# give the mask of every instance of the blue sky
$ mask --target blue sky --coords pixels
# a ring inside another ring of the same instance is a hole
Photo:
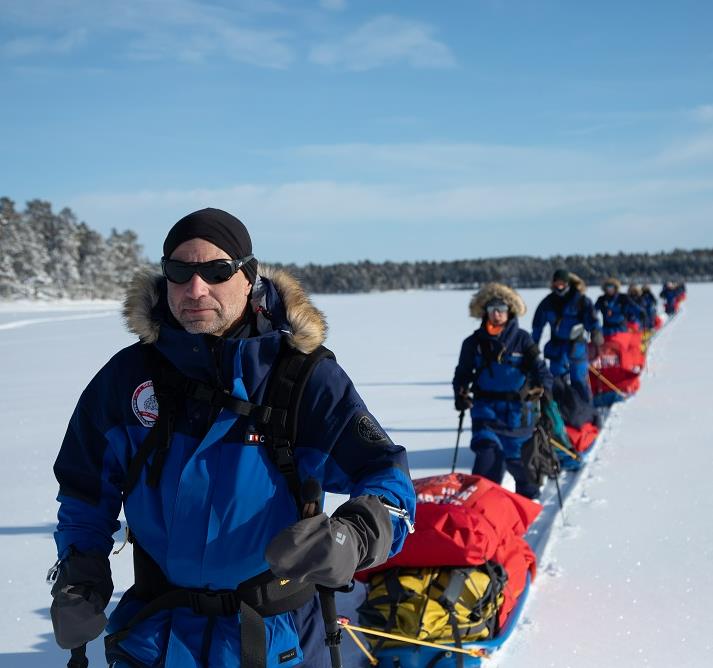
[[[444,259],[506,255],[666,250],[713,246],[713,3],[709,0],[585,2],[562,0],[216,0],[0,0],[0,146],[0,192],[19,204],[37,196],[74,209],[81,219],[106,234],[112,227],[136,229],[149,257],[158,258],[165,231],[182,215],[203,206],[220,206],[239,216],[250,229],[258,258],[283,262]]]

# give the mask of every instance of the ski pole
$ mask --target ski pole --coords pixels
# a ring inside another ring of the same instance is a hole
[[[338,623],[335,596],[335,590],[327,587],[317,586],[325,631],[325,644],[329,649],[332,668],[343,668],[340,648],[341,640],[341,629]],[[322,511],[321,504],[323,492],[320,482],[314,478],[308,478],[302,484],[300,491],[300,500],[302,504],[302,519],[316,516]]]
[[[589,365],[589,370],[603,383],[608,386],[611,390],[615,391],[618,395],[625,399],[629,396],[619,388],[608,379],[596,369],[593,365]]]
[[[464,418],[465,410],[461,410],[459,416],[458,430],[453,459],[451,473],[454,473],[456,468],[459,443],[462,431]]]
[[[71,658],[67,664],[67,668],[88,668],[89,662],[86,656],[86,643],[80,646],[71,650]]]

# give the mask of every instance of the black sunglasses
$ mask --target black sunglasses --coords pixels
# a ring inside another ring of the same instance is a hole
[[[193,275],[197,273],[206,283],[216,284],[228,281],[242,267],[255,257],[251,254],[236,260],[221,259],[199,263],[189,263],[171,259],[162,258],[161,262],[162,272],[169,282],[179,284],[186,283],[192,279]]]

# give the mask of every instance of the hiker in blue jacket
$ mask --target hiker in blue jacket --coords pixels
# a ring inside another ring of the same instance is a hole
[[[552,379],[537,346],[527,332],[519,327],[518,316],[525,314],[526,306],[516,291],[502,284],[489,283],[473,296],[470,305],[471,316],[481,320],[481,326],[463,342],[453,381],[456,410],[470,410],[472,421],[471,449],[476,453],[473,472],[501,484],[506,470],[514,477],[517,493],[535,499],[539,494],[539,488],[529,480],[521,459],[522,445],[532,437],[539,414],[539,400],[544,395],[551,399]]]
[[[638,323],[645,314],[644,309],[632,300],[629,295],[620,293],[621,284],[619,280],[613,277],[608,277],[602,284],[603,294],[595,301],[595,309],[602,313],[603,321],[603,335],[607,336],[621,332],[626,332],[628,328],[628,323]]]
[[[564,269],[557,269],[552,276],[551,293],[542,300],[535,311],[532,326],[532,338],[539,345],[546,324],[550,326],[550,339],[544,347],[544,357],[549,360],[549,369],[554,377],[564,376],[568,375],[571,385],[585,401],[592,403],[592,396],[588,371],[589,363],[586,334],[589,333],[591,342],[598,347],[604,342],[601,327],[591,301],[585,294],[586,285],[580,277]]]
[[[635,327],[639,331],[643,331],[650,328],[647,307],[644,300],[642,290],[639,286],[632,284],[628,286],[627,295],[629,298],[638,308],[632,310],[628,317],[627,322]]]
[[[355,570],[379,564],[400,550],[414,513],[415,500],[403,447],[393,444],[367,409],[345,372],[322,346],[327,324],[293,277],[257,264],[248,231],[236,217],[216,209],[203,209],[181,219],[170,231],[163,246],[162,275],[140,274],[129,289],[123,312],[129,328],[140,341],[118,352],[95,376],[79,399],[53,470],[60,484],[58,524],[55,536],[59,560],[51,574],[54,581],[51,614],[57,643],[74,651],[102,633],[107,621],[103,613],[113,591],[108,557],[122,503],[134,551],[135,585],[125,593],[108,621],[107,659],[113,667],[158,666],[181,668],[216,666],[325,668],[331,664],[315,585],[334,589],[348,584]],[[351,496],[331,517],[318,511],[322,490]],[[301,399],[292,399],[296,386],[303,388]]]
[[[666,281],[663,286],[659,296],[661,297],[664,303],[664,311],[669,316],[675,315],[677,312],[681,297],[681,295],[685,295],[685,286],[681,287],[672,281]]]
[[[645,328],[650,330],[655,328],[656,322],[658,301],[651,289],[650,285],[646,284],[641,287],[641,295],[639,303],[644,309],[646,313],[645,323]]]

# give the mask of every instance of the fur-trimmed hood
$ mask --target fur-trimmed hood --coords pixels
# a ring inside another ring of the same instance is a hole
[[[257,317],[258,330],[260,334],[277,329],[285,330],[290,345],[301,352],[309,354],[325,341],[327,330],[326,318],[322,312],[313,305],[301,284],[286,271],[272,268],[266,265],[259,265],[257,281],[253,287],[250,304]],[[145,270],[137,272],[127,290],[123,308],[123,316],[129,331],[137,335],[143,343],[156,343],[163,322],[158,307],[165,280],[160,274]],[[269,303],[275,301],[274,291],[281,304]],[[268,318],[264,313],[269,313],[272,317]],[[283,311],[283,318],[278,316]]]
[[[569,285],[571,289],[578,291],[583,294],[586,292],[586,284],[584,280],[576,274],[568,271],[569,277]]]
[[[584,294],[587,287],[585,281],[580,277],[574,273],[570,272],[569,277],[569,283],[572,288]]]
[[[485,307],[487,303],[494,299],[499,299],[505,302],[509,307],[511,314],[520,317],[526,313],[526,305],[518,293],[513,289],[503,284],[497,283],[488,283],[482,287],[479,291],[473,295],[469,307],[471,316],[475,318],[482,319],[485,315]]]
[[[601,286],[602,290],[605,290],[605,286],[608,284],[613,284],[618,292],[621,288],[621,284],[620,280],[614,277],[608,277],[602,281]]]

